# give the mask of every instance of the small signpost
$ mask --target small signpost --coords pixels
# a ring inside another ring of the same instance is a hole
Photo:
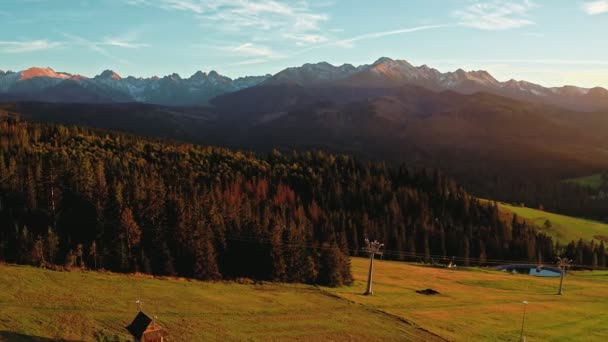
[[[522,321],[520,336],[520,342],[525,342],[526,340],[524,333],[524,326],[526,313],[526,309],[527,305],[529,302],[524,300],[522,303],[524,305]]]

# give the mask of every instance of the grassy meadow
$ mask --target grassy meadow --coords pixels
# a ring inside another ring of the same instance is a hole
[[[0,266],[0,341],[41,341],[35,338],[64,339],[71,341],[95,340],[97,335],[128,340],[126,328],[137,312],[136,299],[141,298],[145,313],[158,315],[158,323],[170,332],[169,341],[274,341],[310,340],[323,341],[338,340],[363,341],[434,340],[433,336],[411,325],[376,310],[333,297],[312,286],[268,283],[259,285],[230,282],[204,282],[184,280],[162,280],[138,276],[91,272],[57,272],[22,266]]]
[[[556,295],[560,278],[543,278],[475,268],[455,270],[425,267],[397,262],[380,261],[375,264],[374,296],[362,296],[368,264],[366,259],[353,259],[352,265],[356,280],[353,287],[330,289],[332,293],[347,299],[403,318],[449,340],[456,341],[519,341],[524,300],[528,300],[525,334],[528,341],[604,341],[608,332],[608,271],[585,272],[573,272],[565,277],[563,297]],[[431,288],[441,293],[437,295],[421,295],[414,291]]]
[[[510,222],[513,214],[517,214],[518,217],[536,226],[540,230],[553,237],[554,242],[558,240],[562,243],[567,243],[573,240],[577,241],[581,238],[586,241],[590,241],[592,239],[608,241],[608,224],[600,222],[552,213],[537,209],[511,205],[499,202],[498,206],[504,220]],[[544,224],[547,219],[551,224],[551,228],[545,228]]]
[[[569,179],[565,181],[567,182],[574,183],[583,186],[595,189],[599,188],[602,184],[602,175],[598,173],[599,174],[594,174],[592,175],[575,178]]]
[[[150,277],[91,272],[56,272],[29,267],[0,265],[0,341],[97,340],[127,339],[125,327],[136,314],[136,298],[143,300],[144,312],[158,315],[158,323],[169,330],[169,341],[197,340],[248,341],[436,341],[518,341],[524,299],[529,301],[526,328],[527,341],[602,341],[608,333],[608,272],[578,272],[568,275],[565,281],[565,296],[556,296],[558,279],[539,278],[480,269],[449,270],[378,260],[375,267],[374,296],[363,296],[367,272],[368,259],[352,258],[352,264],[355,281],[354,286],[339,288],[320,288],[306,285],[270,283],[256,284],[240,284],[233,282],[203,282],[180,279],[154,279]],[[414,292],[428,288],[436,289],[441,294],[429,296]]]

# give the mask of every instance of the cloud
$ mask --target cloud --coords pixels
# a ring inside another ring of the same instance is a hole
[[[272,59],[264,58],[253,58],[255,59],[250,59],[232,63],[226,64],[226,66],[237,66],[248,65],[265,63],[270,61]]]
[[[541,38],[545,36],[545,34],[544,33],[534,32],[526,32],[521,34],[524,36],[525,36],[537,38]]]
[[[328,39],[321,35],[321,24],[329,20],[329,15],[317,12],[318,6],[310,6],[307,1],[299,1],[292,3],[273,0],[126,0],[128,4],[153,6],[168,11],[180,11],[190,14],[199,21],[202,27],[242,35],[247,34],[258,37],[262,34],[276,38],[281,38],[305,44],[317,44]]]
[[[46,40],[32,40],[30,41],[0,41],[0,51],[6,53],[22,53],[52,49],[58,47],[63,44],[59,42],[54,42]]]
[[[79,36],[71,34],[65,33],[63,35],[70,40],[69,45],[76,46],[84,47],[103,56],[116,61],[122,64],[130,64],[130,62],[114,55],[108,51],[102,46],[118,46],[112,44],[108,42],[97,42],[91,41]]]
[[[328,38],[324,36],[316,34],[307,34],[291,33],[287,33],[283,35],[283,37],[291,40],[296,41],[296,43],[306,44],[310,44],[323,43],[329,40],[328,39]]]
[[[288,56],[278,53],[268,47],[264,46],[256,45],[252,43],[246,43],[235,46],[230,46],[214,47],[219,50],[228,53],[229,57],[237,56],[244,57],[250,57],[247,59],[221,65],[216,67],[249,65],[265,63],[279,59],[287,58]]]
[[[523,27],[535,24],[529,17],[529,13],[533,8],[537,7],[534,3],[529,0],[514,3],[498,0],[488,2],[477,2],[464,9],[453,12],[452,16],[460,20],[460,25],[483,30],[503,30]]]
[[[374,32],[356,36],[346,39],[342,39],[335,42],[333,44],[345,46],[348,46],[357,41],[365,40],[389,36],[428,30],[450,26],[452,25],[426,25],[420,26],[386,31]]]
[[[135,31],[129,31],[119,36],[113,37],[106,37],[103,41],[95,44],[119,47],[125,48],[134,49],[145,47],[149,47],[149,45],[144,43],[140,43],[136,42],[139,38],[139,34]]]
[[[606,13],[608,13],[608,0],[598,0],[600,1],[596,1],[586,2],[582,4],[582,8],[587,14],[592,15],[596,15]]]
[[[64,36],[70,39],[70,41],[63,44],[68,45],[75,45],[85,46],[95,51],[99,51],[103,47],[109,46],[110,47],[116,47],[132,49],[136,49],[140,48],[149,47],[149,45],[144,43],[140,43],[136,41],[139,35],[135,31],[128,32],[119,36],[107,37],[100,41],[95,41],[84,38],[73,34],[63,33]]]
[[[292,33],[300,33],[320,30],[320,24],[328,19],[327,15],[319,13],[315,13],[303,2],[293,5],[272,0],[245,1],[233,0],[212,0],[204,13],[198,16],[201,21],[202,25],[212,25],[220,29],[231,31],[237,31],[245,29],[264,30],[262,31],[275,30]]]
[[[366,33],[348,38],[327,41],[326,43],[309,46],[291,54],[291,56],[300,55],[308,52],[314,50],[330,46],[335,46],[347,48],[353,47],[355,42],[364,40],[373,39],[394,35],[406,34],[420,31],[431,30],[446,27],[453,26],[453,24],[442,24],[440,25],[426,25],[399,29]]]
[[[269,48],[264,46],[257,46],[251,43],[246,43],[238,46],[232,47],[221,48],[222,50],[232,52],[236,54],[250,56],[272,56],[276,54]]]
[[[205,7],[204,3],[199,1],[185,0],[164,0],[163,2],[165,8],[190,11],[200,14],[205,11]]]
[[[147,44],[139,43],[135,43],[108,38],[103,41],[104,42],[96,43],[98,45],[105,45],[118,47],[129,48],[134,49],[144,47],[149,47],[149,45]]]

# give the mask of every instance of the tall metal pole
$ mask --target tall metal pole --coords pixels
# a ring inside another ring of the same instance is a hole
[[[558,295],[562,295],[563,293],[563,284],[564,274],[564,270],[560,264],[560,284],[559,286]]]
[[[563,294],[563,281],[564,277],[567,267],[569,267],[572,260],[565,258],[558,257],[558,265],[560,269],[560,283],[558,292],[558,296]]]
[[[522,321],[520,336],[520,342],[525,342],[526,340],[525,336],[524,335],[524,327],[526,312],[526,308],[528,303],[527,301],[523,301],[524,307]]]
[[[374,253],[370,253],[370,262],[368,276],[367,286],[366,290],[365,295],[369,295],[373,294],[372,289],[373,266],[374,256],[375,255]]]
[[[367,239],[365,239],[367,246],[364,250],[370,254],[370,263],[369,267],[367,287],[364,295],[372,295],[373,293],[372,288],[373,268],[374,256],[377,254],[382,255],[380,250],[384,245],[376,241],[371,242]]]

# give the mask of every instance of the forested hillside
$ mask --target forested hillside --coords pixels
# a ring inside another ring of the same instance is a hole
[[[404,162],[411,167],[441,169],[475,196],[545,209],[567,215],[608,222],[608,196],[603,196],[596,190],[563,180],[605,172],[608,168],[608,140],[605,132],[608,125],[608,115],[604,112],[578,112],[481,93],[466,95],[449,92],[438,93],[422,88],[409,86],[388,89],[336,88],[269,85],[259,86],[216,98],[213,102],[214,107],[194,108],[157,106],[148,104],[88,104],[28,103],[0,104],[0,110],[20,115],[23,119],[91,127],[206,145],[217,145],[229,148],[243,148],[265,154],[275,149],[282,151],[317,149],[353,155],[361,159],[386,161],[395,167]]]
[[[162,275],[176,275],[205,279],[248,277],[258,279],[340,285],[352,282],[348,254],[360,254],[364,238],[377,239],[386,243],[386,258],[405,260],[427,260],[456,256],[464,263],[484,264],[496,260],[553,260],[557,252],[565,252],[585,264],[605,265],[604,245],[580,244],[558,251],[551,239],[516,219],[510,224],[502,223],[496,206],[483,204],[445,176],[433,171],[414,171],[404,166],[396,168],[377,162],[363,163],[349,156],[317,152],[282,154],[276,151],[263,158],[250,153],[211,147],[173,143],[83,128],[26,122],[16,117],[7,117],[0,120],[0,260],[39,265],[57,264],[127,272],[137,271]]]

